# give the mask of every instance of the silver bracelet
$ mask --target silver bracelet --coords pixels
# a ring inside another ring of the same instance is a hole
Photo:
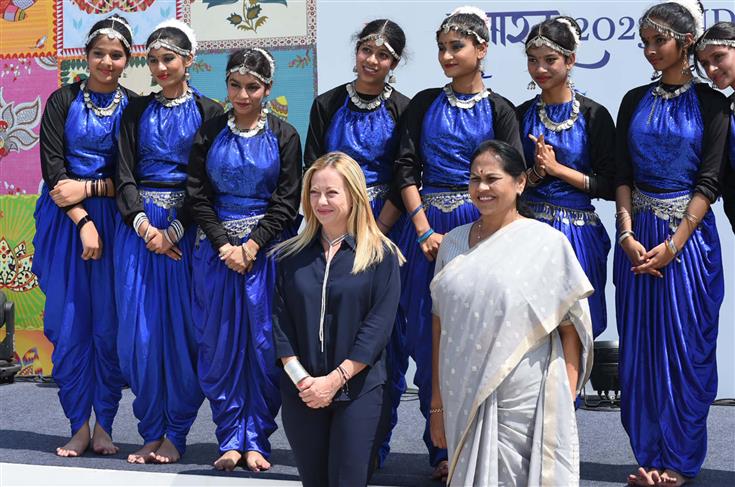
[[[617,242],[620,246],[621,245],[623,241],[629,237],[635,237],[635,233],[630,230],[626,230],[621,232],[620,233],[617,238]]]
[[[178,219],[175,219],[171,222],[170,229],[171,227],[174,233],[175,241],[176,242],[180,241],[183,237],[184,231],[183,225],[181,223]]]
[[[149,242],[148,235],[151,228],[151,227],[150,223],[147,227],[145,232],[143,236],[142,237],[143,239],[146,244]]]
[[[137,213],[133,221],[133,228],[136,234],[139,235],[139,229],[140,227],[143,223],[148,221],[148,219],[147,215],[143,212],[138,212],[140,213]]]
[[[184,231],[183,226],[178,219],[174,219],[166,230],[165,234],[166,233],[168,237],[169,242],[175,244],[179,242],[183,236]]]
[[[173,246],[175,243],[171,238],[169,234],[169,229],[165,229],[167,230],[163,231],[164,238]]]
[[[583,175],[584,189],[585,192],[589,192],[590,190],[590,177],[587,175]]]
[[[294,385],[298,385],[303,379],[310,376],[310,375],[304,368],[301,364],[298,359],[294,359],[284,364],[284,370],[292,381]]]

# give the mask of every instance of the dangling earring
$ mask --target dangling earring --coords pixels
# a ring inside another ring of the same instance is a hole
[[[354,68],[352,69],[353,73],[357,73],[358,72],[357,67],[356,65],[352,67]]]
[[[390,73],[388,79],[388,83],[394,84],[397,80],[393,70],[390,70]]]
[[[187,70],[189,69],[185,70],[185,80],[188,82],[191,78],[191,76],[189,70]]]
[[[571,75],[568,75],[566,83],[569,89],[573,92],[575,91],[575,86],[571,77]]]
[[[650,79],[653,80],[655,80],[661,77],[661,73],[657,70],[654,70],[652,74]]]
[[[531,80],[528,84],[527,86],[527,90],[531,90],[531,91],[536,89],[537,85],[536,85],[535,81]]]
[[[687,63],[682,69],[682,74],[683,76],[687,76],[692,74],[692,66],[689,65],[688,62]]]

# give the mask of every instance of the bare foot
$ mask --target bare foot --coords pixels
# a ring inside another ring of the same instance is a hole
[[[222,454],[212,465],[218,470],[233,471],[242,459],[242,453],[236,450],[231,450]]]
[[[685,477],[680,473],[670,469],[667,469],[661,474],[659,483],[656,485],[662,485],[674,487],[679,487],[689,482],[691,479]]]
[[[85,423],[72,437],[65,445],[56,449],[56,455],[63,457],[76,457],[81,456],[88,447],[90,442],[90,430],[89,425]]]
[[[439,480],[443,483],[446,483],[448,476],[448,461],[444,460],[438,463],[432,473],[431,478],[433,480]]]
[[[179,461],[180,455],[177,449],[170,440],[166,437],[161,444],[154,454],[154,459],[155,463],[175,463]]]
[[[93,451],[97,454],[102,455],[113,455],[119,452],[119,448],[113,443],[109,434],[97,423],[95,425],[91,443]]]
[[[636,474],[630,474],[628,477],[628,485],[639,486],[652,486],[657,485],[660,480],[660,475],[657,469],[651,469],[647,470],[640,466]]]
[[[251,471],[257,472],[267,470],[271,468],[271,464],[266,460],[260,452],[256,451],[247,451],[245,454],[245,464],[247,468]]]
[[[156,451],[161,445],[163,441],[162,439],[147,443],[142,447],[142,448],[128,456],[128,463],[139,464],[153,463],[155,459],[154,456]]]

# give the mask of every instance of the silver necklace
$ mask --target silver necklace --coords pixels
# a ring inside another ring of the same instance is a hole
[[[663,88],[661,80],[658,82],[652,91],[654,98],[647,120],[647,124],[650,124],[656,107],[660,99],[669,100],[677,97],[688,91],[698,79],[693,78],[678,88],[672,91],[668,91]]]
[[[538,107],[538,114],[541,121],[546,128],[555,132],[560,132],[568,129],[572,127],[578,118],[580,109],[580,103],[573,93],[572,107],[570,117],[563,121],[558,123],[551,120],[548,116],[546,109],[547,104],[543,100],[539,94]]]
[[[668,91],[664,89],[660,81],[653,89],[652,94],[657,98],[661,98],[667,100],[677,97],[689,90],[694,84],[696,79],[693,78],[675,90],[671,91]]]
[[[383,101],[387,99],[391,96],[393,89],[390,85],[386,83],[382,92],[375,97],[367,101],[363,101],[358,94],[355,88],[355,83],[354,81],[346,85],[346,90],[351,102],[360,109],[367,110],[373,110],[379,107]]]
[[[450,83],[444,86],[443,90],[447,98],[450,105],[461,109],[470,109],[476,105],[479,102],[489,96],[490,92],[486,89],[476,94],[472,97],[466,100],[458,99]]]
[[[265,127],[267,114],[265,110],[262,109],[260,117],[255,127],[248,129],[241,129],[237,127],[237,125],[233,111],[229,114],[227,124],[233,134],[237,135],[244,138],[250,138],[256,135]]]
[[[85,106],[98,116],[101,117],[108,117],[112,115],[122,100],[123,94],[120,86],[117,87],[112,100],[107,107],[100,107],[95,104],[91,98],[90,92],[87,88],[86,81],[83,81],[80,86],[83,93],[83,98]]]
[[[321,234],[322,241],[327,244],[329,248],[330,248],[341,242],[346,238],[348,234],[346,233],[343,234],[339,236],[332,240],[329,240],[323,232]]]
[[[171,99],[166,98],[163,94],[162,90],[155,94],[155,99],[162,105],[167,108],[171,108],[182,104],[192,98],[193,92],[191,88],[187,87],[183,94],[175,98]]]

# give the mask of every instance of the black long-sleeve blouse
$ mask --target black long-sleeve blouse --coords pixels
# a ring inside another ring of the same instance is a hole
[[[719,178],[723,164],[726,137],[728,125],[726,100],[724,96],[703,83],[696,83],[693,88],[700,107],[703,124],[703,132],[700,167],[697,173],[693,191],[701,194],[714,204],[719,194]],[[651,88],[650,84],[631,89],[624,97],[619,108],[616,126],[616,188],[622,185],[634,187],[633,165],[628,143],[631,120],[640,102]],[[635,185],[646,191],[657,193],[672,191],[672,188],[657,188],[639,181]],[[663,85],[665,89],[672,89],[676,87]]]
[[[294,127],[271,114],[267,114],[267,127],[278,139],[280,166],[276,190],[272,193],[264,216],[258,222],[249,237],[262,248],[294,221],[298,213],[301,185],[302,163],[300,137]],[[206,164],[209,149],[222,130],[230,130],[227,125],[228,115],[224,114],[210,120],[202,125],[196,136],[190,155],[186,192],[186,201],[195,222],[201,228],[216,251],[223,245],[229,242],[227,233],[216,213],[213,203],[214,199],[214,190],[212,182],[207,173]]]
[[[723,164],[721,180],[721,188],[723,199],[724,210],[731,224],[733,232],[735,233],[735,126],[731,126],[728,139],[729,156]],[[730,123],[733,124],[735,119],[735,92],[728,99],[730,106]]]
[[[442,88],[432,88],[420,92],[413,97],[401,119],[399,127],[400,141],[397,160],[395,164],[394,191],[399,191],[405,187],[412,185],[421,187],[422,181],[423,163],[419,148],[421,143],[424,116],[432,104],[442,92]],[[492,107],[494,139],[508,142],[523,156],[523,149],[520,141],[518,124],[512,102],[489,90],[489,97]]]
[[[137,214],[144,211],[143,203],[139,193],[138,186],[141,182],[136,179],[136,166],[138,162],[139,125],[143,113],[155,97],[155,92],[131,101],[123,114],[120,132],[119,143],[119,156],[116,174],[116,197],[119,210],[124,220],[128,225],[132,225],[134,219]],[[208,98],[195,93],[194,98],[203,123],[223,113],[222,107],[216,102]],[[187,206],[185,205],[177,210],[177,218],[186,229],[192,222]],[[145,181],[146,186],[164,188],[179,188],[182,184],[157,181]]]
[[[349,381],[349,394],[338,393],[334,400],[353,400],[387,381],[385,350],[391,335],[400,296],[400,275],[397,256],[387,249],[382,261],[355,275],[351,273],[355,257],[356,242],[348,235],[330,263],[326,291],[326,302],[323,328],[324,348],[322,353],[319,338],[323,278],[327,267],[325,254],[319,236],[302,250],[279,261],[273,303],[273,332],[277,359],[296,355],[308,373],[315,377],[327,375],[346,359],[366,364],[366,368]],[[297,394],[297,390],[287,378],[281,380],[281,390]]]
[[[598,103],[578,93],[574,94],[580,105],[580,113],[586,122],[586,131],[588,143],[589,159],[592,171],[589,175],[589,195],[594,198],[602,198],[608,200],[615,200],[615,139],[616,135],[614,121],[606,108]],[[522,125],[523,117],[537,100],[533,98],[525,102],[516,109],[516,114],[520,125]],[[527,161],[528,166],[533,165],[535,161]],[[527,137],[527,134],[520,133],[521,138]]]
[[[81,90],[80,83],[73,83],[62,87],[52,93],[48,100],[41,120],[40,131],[40,157],[43,180],[49,189],[53,189],[60,180],[69,179],[65,159],[65,138],[64,129],[69,108]],[[123,91],[131,103],[139,97],[135,93],[121,86]]]

